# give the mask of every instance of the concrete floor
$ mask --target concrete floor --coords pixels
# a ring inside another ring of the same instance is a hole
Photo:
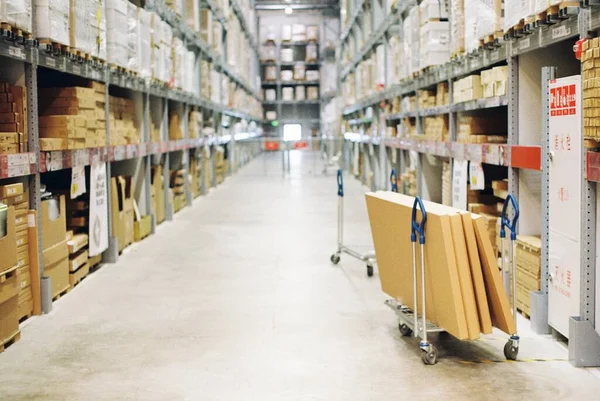
[[[336,241],[336,190],[333,170],[327,177],[320,174],[321,166],[306,155],[293,152],[291,174],[283,179],[280,155],[266,155],[252,162],[211,194],[196,201],[195,208],[180,212],[173,223],[163,224],[153,236],[127,250],[117,264],[104,266],[55,304],[51,315],[30,319],[22,330],[22,339],[0,355],[0,400],[329,400],[439,399],[458,400],[536,400],[599,399],[600,381],[590,370],[575,369],[567,362],[467,363],[463,361],[503,361],[502,349],[507,337],[498,333],[473,343],[461,343],[444,336],[433,339],[440,350],[440,362],[434,367],[423,366],[415,339],[400,337],[394,314],[386,307],[377,277],[367,279],[364,265],[345,256],[336,268],[328,262]],[[370,237],[362,189],[356,180],[346,179],[347,243],[369,247]],[[536,336],[522,328],[521,358],[567,358],[566,348],[547,337]]]

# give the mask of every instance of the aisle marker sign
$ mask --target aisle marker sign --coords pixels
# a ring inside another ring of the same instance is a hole
[[[107,182],[106,163],[93,163],[90,169],[90,203],[89,245],[89,256],[92,257],[100,254],[108,248],[108,201]]]

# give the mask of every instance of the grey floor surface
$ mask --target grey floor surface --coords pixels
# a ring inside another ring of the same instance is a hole
[[[400,337],[395,316],[385,305],[377,276],[368,279],[362,263],[345,256],[336,268],[328,262],[336,242],[336,191],[333,170],[325,177],[321,172],[321,164],[308,154],[292,153],[291,175],[282,176],[280,155],[262,155],[190,208],[177,214],[174,222],[160,225],[157,234],[127,250],[117,264],[104,266],[55,304],[51,315],[31,319],[22,330],[22,340],[0,355],[0,400],[347,400],[585,400],[600,399],[600,381],[593,371],[573,368],[565,359],[566,348],[549,337],[540,337],[522,328],[521,358],[556,359],[560,361],[505,363],[501,352],[507,336],[498,333],[473,343],[462,343],[442,335],[434,340],[440,350],[441,361],[434,367],[423,366],[415,339]],[[346,178],[346,242],[366,251],[371,243],[362,189],[356,180]]]

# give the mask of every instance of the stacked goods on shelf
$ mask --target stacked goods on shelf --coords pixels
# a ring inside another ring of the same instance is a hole
[[[451,37],[450,46],[450,53],[452,58],[462,55],[465,49],[465,32],[464,9],[464,0],[450,0],[450,6],[449,4],[450,13],[449,17],[450,25],[450,39]]]
[[[519,235],[517,238],[517,252],[516,256],[517,262],[517,306],[520,311],[531,316],[530,294],[541,290],[541,241],[540,237],[534,236],[523,236]],[[557,279],[566,282],[572,278],[569,277],[557,277]]]
[[[29,243],[27,222],[29,205],[27,192],[24,192],[23,183],[18,183],[0,186],[0,252],[2,256],[2,262],[0,262],[0,276],[6,277],[12,284],[5,282],[8,286],[16,285],[14,296],[17,295],[16,310],[12,309],[6,314],[5,305],[0,305],[0,345],[6,340],[6,330],[2,330],[5,317],[10,319],[9,326],[14,329],[15,323],[31,316],[33,311],[33,296],[31,286],[31,277],[29,258]],[[4,284],[0,284],[0,295],[8,287]],[[9,295],[0,301],[2,304],[14,295]],[[9,270],[13,273],[7,274]]]
[[[427,224],[425,228],[426,244],[424,248],[426,276],[425,292],[427,318],[458,339],[477,339],[482,334],[490,334],[493,326],[511,335],[516,331],[515,322],[502,281],[490,240],[486,233],[485,224],[481,217],[446,206],[425,201],[424,205],[427,212]],[[410,223],[414,198],[390,192],[379,192],[366,194],[370,222],[377,258],[380,278],[383,291],[411,309],[423,310],[420,289],[417,305],[413,303],[412,259],[406,256],[412,254],[412,243],[410,239]],[[405,221],[406,224],[389,224],[390,221]],[[420,254],[417,252],[417,266],[420,266]]]
[[[153,122],[155,121],[151,121],[150,124],[150,142],[155,143],[160,142],[162,141],[159,127]]]
[[[276,81],[277,79],[277,68],[274,66],[267,66],[265,69],[265,81]],[[283,73],[288,71],[282,71],[282,81],[284,75]]]
[[[106,60],[107,55],[106,38],[106,23],[105,0],[70,0],[69,27],[69,44],[71,48],[71,52],[78,51],[79,55],[86,58],[93,57],[102,60]]]
[[[70,286],[73,287],[89,274],[91,268],[99,264],[102,256],[100,255],[89,258],[89,196],[83,195],[75,199],[69,199],[67,202],[67,212],[68,216],[67,225],[68,229],[67,236],[67,243],[69,255],[69,278]]]
[[[481,116],[473,115],[460,114],[458,118],[458,134],[457,138],[458,142],[467,143],[506,143],[506,117],[498,115],[496,116],[490,113]]]
[[[420,48],[419,52],[420,56],[419,65],[419,69],[424,69],[428,67],[448,63],[450,56],[450,39],[448,32],[450,28],[450,24],[447,20],[448,16],[446,8],[440,4],[437,0],[425,0],[419,5],[420,25],[419,33],[420,43]]]
[[[44,276],[51,277],[52,297],[56,298],[65,292],[70,289],[69,274],[69,254],[67,242],[66,217],[67,213],[65,195],[43,199],[41,203],[42,227],[43,234],[42,239],[43,256]]]
[[[207,99],[211,99],[212,95],[211,94],[211,63],[205,60],[201,60],[201,77],[200,79],[201,83],[200,94],[202,98]]]
[[[582,86],[583,98],[583,136],[585,139],[600,140],[600,119],[597,118],[600,116],[600,90],[597,82],[600,77],[600,60],[600,38],[594,38],[583,43],[583,50],[581,58],[583,74],[583,82]],[[551,99],[553,104],[559,104],[556,95]]]
[[[200,31],[202,39],[209,45],[212,46],[213,42],[213,29],[212,12],[208,9],[205,8],[200,11],[200,25],[201,31]]]
[[[173,34],[172,29],[169,24],[161,20],[154,12],[152,15],[152,56],[151,60],[152,68],[152,78],[153,78],[163,83],[168,83],[171,79],[171,74],[173,69],[172,64],[172,48]]]
[[[163,171],[162,166],[152,166],[151,186],[152,210],[156,220],[157,225],[161,223],[165,220],[166,211],[165,202],[165,192]]]
[[[355,85],[356,76],[354,72],[348,74],[346,81],[343,84],[343,93],[344,105],[350,105],[355,103],[357,99],[356,94],[356,83]]]
[[[420,67],[420,63],[419,46],[415,46],[415,44],[419,43],[420,39],[419,26],[420,28],[419,7],[417,6],[411,9],[404,21],[403,28],[404,50],[403,54],[405,62],[405,72],[403,75],[407,77],[411,76],[419,71]]]
[[[319,94],[318,87],[314,86],[310,86],[308,87],[307,88],[307,99],[310,100],[318,100],[319,98]]]
[[[446,82],[442,82],[437,84],[436,95],[435,106],[437,107],[444,106],[449,104],[449,94],[448,83]]]
[[[492,181],[492,187],[494,196],[503,200],[505,200],[508,196],[509,192],[508,191],[508,180],[495,180],[497,181]]]
[[[409,118],[405,118],[401,120],[400,129],[401,131],[399,136],[405,138],[409,138],[416,137],[417,135],[417,131],[416,120],[414,119]]]
[[[454,103],[458,103],[463,102],[470,101],[482,98],[483,94],[483,88],[481,83],[481,79],[480,75],[474,74],[458,80],[453,83],[453,93]]]
[[[28,138],[27,113],[28,109],[27,94],[26,88],[2,83],[0,86],[0,154],[10,154],[28,152]]]
[[[31,34],[33,32],[32,27],[32,0],[2,0],[0,3],[0,22],[9,26],[15,33],[17,29],[21,31],[24,37]]]
[[[306,40],[310,42],[318,42],[319,38],[319,27],[317,26],[311,25],[313,26],[307,26],[306,33]]]
[[[401,110],[405,112],[409,112],[417,110],[416,109],[416,97],[414,96],[406,96],[401,99]]]
[[[113,146],[132,144],[137,144],[141,141],[139,129],[136,122],[135,109],[133,100],[125,98],[113,96],[109,96],[109,111],[110,139]]]
[[[514,28],[519,29],[523,29],[524,23],[524,19],[530,15],[530,12],[532,0],[504,0],[504,6],[503,29],[504,33],[508,33]]]
[[[481,71],[480,79],[482,87],[482,97],[486,98],[498,96],[503,96],[507,94],[508,74],[508,66],[499,66],[491,69]]]
[[[390,73],[390,82],[394,83],[399,81],[405,78],[405,69],[403,63],[396,62],[398,60],[402,60],[404,51],[403,47],[403,43],[399,36],[393,36],[389,38],[388,47],[389,45],[389,54],[393,55],[393,57],[388,57],[387,62],[387,69]]]
[[[137,52],[139,59],[139,66],[138,70],[140,77],[147,79],[152,77],[152,42],[153,30],[152,25],[153,17],[153,13],[142,8],[138,8],[138,30]]]
[[[172,199],[173,209],[175,213],[179,211],[184,208],[186,204],[185,185],[185,170],[183,169],[171,171],[170,176],[170,189],[172,193],[173,198]]]
[[[0,350],[3,349],[5,344],[18,340],[19,336],[19,297],[20,293],[19,288],[20,282],[17,262],[16,227],[16,218],[15,207],[11,202],[6,199],[12,199],[12,195],[23,189],[21,184],[0,187],[0,198],[4,198],[0,203],[0,254],[3,256],[0,259]],[[25,222],[25,231],[27,231],[26,224]]]
[[[211,69],[210,74],[210,85],[211,101],[215,103],[221,103],[221,77],[219,72],[215,69]]]
[[[298,63],[294,66],[293,73],[293,78],[294,80],[303,81],[305,80],[306,72],[306,68],[303,63]]]
[[[469,53],[476,50],[480,47],[486,45],[503,36],[503,24],[502,20],[503,4],[504,0],[464,0],[464,24],[465,30],[464,39],[466,52]]]
[[[201,164],[197,157],[190,157],[189,175],[190,189],[193,197],[196,198],[201,195]]]
[[[436,141],[446,141],[449,139],[448,122],[448,115],[438,115],[436,116],[429,116],[423,118],[423,134],[422,136],[426,139]]]
[[[292,42],[296,43],[301,42],[305,42],[307,39],[307,33],[306,26],[302,24],[293,24],[292,27],[292,39],[291,37]],[[283,41],[283,36],[282,39]]]
[[[293,101],[294,97],[294,88],[292,87],[283,87],[282,90],[282,100],[285,101]]]
[[[201,13],[200,8],[200,3],[194,0],[185,0],[185,20],[188,26],[195,32],[201,32],[200,17]]]
[[[183,120],[182,122],[179,115],[177,111],[172,110],[169,115],[169,140],[177,140],[184,139],[184,133],[182,127]]]
[[[102,147],[106,145],[106,140],[104,100],[104,84],[91,83],[88,87],[66,87],[42,88],[38,89],[39,101],[39,123],[40,146],[41,150],[45,151],[65,149],[83,149],[89,147]]]
[[[451,206],[452,202],[452,196],[451,198],[452,190],[452,162],[449,160],[444,160],[442,163],[442,204],[449,206]]]
[[[435,91],[431,90],[419,90],[418,93],[418,97],[419,109],[427,109],[432,108],[436,106],[436,99],[437,99]]]
[[[185,85],[184,78],[187,74],[185,70],[187,55],[187,49],[184,48],[184,44],[182,40],[177,37],[173,37],[172,44],[172,61],[173,59],[171,75],[172,78],[170,82],[171,87],[178,89],[182,89]]]
[[[37,38],[40,44],[45,44],[69,46],[69,24],[70,4],[69,0],[58,0],[54,1],[40,0],[34,0],[35,14],[35,26]]]
[[[122,68],[127,68],[128,60],[128,45],[129,41],[128,26],[129,22],[128,17],[128,4],[132,4],[125,0],[106,0],[106,22],[107,56],[107,60],[111,65]]]
[[[418,191],[417,186],[417,174],[416,169],[412,168],[407,168],[405,172],[401,176],[400,180],[402,184],[403,191],[402,192],[410,196],[416,196]]]
[[[221,184],[224,181],[226,164],[224,156],[224,148],[219,145],[216,150],[214,157],[215,158],[214,162],[215,174],[217,184]]]
[[[133,243],[134,237],[134,217],[133,182],[132,177],[124,176],[111,177],[111,198],[112,230],[113,236],[117,239],[119,252],[123,251],[127,247]]]
[[[295,91],[295,100],[298,101],[302,101],[306,100],[306,91],[304,86],[296,86]]]
[[[198,138],[201,136],[202,128],[202,112],[196,110],[192,110],[189,114],[188,129],[190,138]]]
[[[316,44],[314,43],[309,43],[306,47],[306,56],[305,61],[308,63],[314,63],[318,62],[318,48]]]
[[[138,8],[133,3],[127,2],[127,34],[125,37],[127,59],[125,67],[129,71],[138,74],[140,64],[138,51],[140,48],[140,29]]]

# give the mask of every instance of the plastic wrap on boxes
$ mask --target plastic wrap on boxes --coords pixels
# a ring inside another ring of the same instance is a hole
[[[292,87],[286,87],[282,88],[282,99],[285,101],[293,101],[294,99],[294,88]]]
[[[479,48],[479,40],[502,30],[502,0],[464,0],[465,39],[465,48],[466,52],[471,52]]]
[[[302,101],[306,100],[306,88],[303,86],[297,86],[295,90],[295,97],[297,101]]]
[[[200,88],[199,77],[196,73],[196,56],[194,52],[186,49],[185,52],[185,58],[184,56],[185,64],[183,77],[184,85],[184,90],[195,95],[195,96],[199,96],[199,86]]]
[[[304,80],[305,78],[306,69],[304,65],[305,64],[296,64],[294,67],[294,79],[297,80]]]
[[[450,52],[449,27],[449,22],[445,21],[436,22],[430,21],[420,27],[420,55],[421,59],[420,64],[421,69],[431,66],[444,64],[449,61]]]
[[[36,35],[38,39],[44,39],[64,45],[69,45],[69,9],[70,7],[69,0],[34,0],[35,14],[35,19]]]
[[[28,33],[32,33],[32,0],[2,0],[0,3],[0,20],[1,22],[10,24],[13,28],[18,28]]]
[[[212,48],[219,53],[222,45],[222,28],[220,24],[216,23],[214,24],[213,25],[213,37]]]
[[[308,26],[306,32],[307,40],[310,41],[318,41],[319,37],[319,27],[317,26]]]
[[[186,11],[185,14],[187,24],[196,32],[200,32],[200,3],[196,0],[185,0],[185,7]]]
[[[263,46],[262,53],[262,59],[266,61],[274,61],[277,59],[276,54],[276,47],[273,45],[265,45],[267,46]],[[283,56],[283,52],[287,49],[282,49],[282,58]]]
[[[284,62],[293,62],[293,49],[281,49],[280,55],[281,57],[281,61]]]
[[[290,25],[282,25],[281,28],[281,40],[285,42],[290,42],[292,39],[292,26]]]
[[[127,66],[128,58],[128,0],[106,0],[107,44],[107,60],[108,62],[124,68]]]
[[[403,26],[404,32],[403,38],[404,40],[404,55],[406,62],[406,76],[419,71],[419,64],[420,60],[419,55],[419,46],[415,46],[414,44],[420,42],[419,27],[420,27],[419,20],[419,7],[413,7],[409,12]]]
[[[265,69],[265,80],[268,81],[276,81],[277,79],[277,68],[274,66],[267,66]]]
[[[301,42],[306,41],[306,26],[302,24],[296,24],[292,25],[292,41],[295,42]]]
[[[265,90],[265,99],[266,101],[271,102],[276,101],[276,90],[274,89],[269,89]]]
[[[312,43],[306,46],[306,62],[310,63],[318,61],[318,54],[317,45]]]
[[[420,16],[420,24],[422,25],[430,21],[438,21],[441,19],[448,19],[448,13],[444,1],[434,0],[423,0],[420,4],[420,8],[419,12]]]
[[[277,39],[276,26],[274,25],[268,25],[265,30],[264,42],[265,41],[266,42],[270,41],[275,42]]]
[[[205,60],[201,60],[201,77],[200,81],[201,83],[201,95],[203,98],[210,99],[211,97],[211,63]]]
[[[219,72],[214,70],[211,70],[211,101],[215,103],[220,103],[221,99],[221,93],[220,95],[221,87],[221,78]]]
[[[310,100],[318,100],[319,98],[318,87],[312,86],[308,87],[307,88],[307,99]]]
[[[127,13],[127,62],[126,66],[130,71],[138,72],[139,65],[138,50],[139,27],[138,14],[138,7],[133,4],[128,2]]]
[[[178,88],[183,88],[183,73],[185,67],[184,64],[184,52],[185,50],[183,42],[180,38],[174,36],[172,43],[172,56],[173,62],[171,75],[173,87]]]
[[[138,47],[137,52],[139,59],[139,67],[138,72],[142,78],[150,78],[152,73],[151,72],[152,49],[151,45],[152,37],[152,14],[144,9],[138,7],[139,34],[137,43]]]
[[[464,9],[464,0],[450,0],[450,18],[451,40],[451,44],[450,49],[451,55],[461,55],[464,51],[464,36],[465,32]]]
[[[228,76],[221,76],[221,104],[226,105],[228,105],[230,96]]]
[[[69,46],[72,48],[84,53],[92,54],[96,37],[95,37],[92,25],[92,21],[96,19],[96,5],[94,0],[70,0],[69,27]]]
[[[559,5],[565,1],[563,0],[531,0],[531,5],[532,9],[530,10],[530,14],[538,14],[547,11],[550,7]],[[571,3],[575,6],[579,6],[579,2],[572,0],[567,3]]]
[[[150,13],[151,23],[150,27],[152,36],[151,37],[151,76],[156,79],[160,79],[161,75],[161,71],[162,63],[160,59],[160,44],[162,41],[162,22],[156,13],[152,12]]]
[[[533,0],[504,0],[504,8],[503,29],[505,33],[512,28],[520,23],[520,21],[528,16],[532,10],[531,4]]]
[[[160,45],[161,49],[161,53],[163,65],[162,70],[163,75],[162,80],[171,84],[172,83],[173,60],[172,53],[173,33],[170,25],[166,23],[162,23],[163,31],[163,40]]]
[[[281,73],[281,80],[285,82],[288,82],[293,80],[293,71],[291,70],[282,70]]]
[[[306,73],[306,80],[309,81],[317,81],[320,79],[320,75],[319,70],[307,70]]]

